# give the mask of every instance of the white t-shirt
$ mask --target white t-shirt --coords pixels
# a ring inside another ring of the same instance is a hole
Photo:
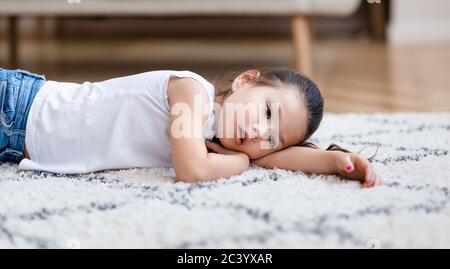
[[[168,130],[170,114],[170,109],[166,93],[169,79],[173,76],[194,78],[202,84],[207,92],[210,102],[214,103],[214,86],[201,76],[190,71],[159,70],[134,75],[116,78],[100,82],[69,83],[65,82],[46,81],[36,95],[32,104],[27,121],[25,141],[30,159],[24,158],[19,165],[19,169],[28,170],[39,170],[60,173],[85,173],[103,170],[139,167],[167,167],[172,165],[171,146]],[[214,135],[214,111],[212,105],[205,128],[205,139],[211,139]]]

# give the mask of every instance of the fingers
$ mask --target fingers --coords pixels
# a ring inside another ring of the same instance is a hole
[[[366,169],[365,178],[363,185],[364,188],[370,188],[378,185],[382,185],[384,182],[374,171],[372,167],[368,167],[370,168]]]
[[[345,155],[337,160],[337,168],[342,171],[344,171],[348,173],[350,173],[354,170],[354,166],[350,156],[349,154],[345,154]]]
[[[358,178],[358,180],[362,181],[364,188],[370,188],[379,185],[383,184],[383,180],[376,174],[372,166],[368,160],[357,155],[346,154],[337,159],[337,166],[339,170],[349,174],[355,171]],[[360,174],[361,171],[363,175]]]
[[[384,180],[377,175],[375,175],[376,179],[376,182],[374,186],[381,185],[385,184],[384,183]]]
[[[216,153],[221,154],[226,154],[228,151],[221,145],[217,143],[213,142],[208,142],[210,143],[206,143],[206,147]]]
[[[365,188],[369,188],[371,187],[375,184],[375,180],[374,175],[372,169],[368,168],[365,171],[365,180],[363,184],[364,189]]]
[[[221,148],[221,146],[214,142],[208,142],[210,143],[206,143],[206,147],[209,149],[210,149],[215,152],[219,152]]]

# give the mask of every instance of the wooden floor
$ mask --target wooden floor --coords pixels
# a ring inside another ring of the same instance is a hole
[[[209,79],[218,78],[231,68],[254,65],[293,67],[291,40],[251,39],[230,38],[224,39],[153,39],[148,37],[141,39],[134,38],[91,40],[78,39],[44,40],[35,39],[21,40],[19,51],[21,56],[19,64],[21,68],[46,75],[47,79],[54,80],[81,82],[86,80],[97,81],[114,77],[152,70],[163,69],[185,69],[197,72]],[[382,43],[375,43],[365,40],[330,40],[316,42],[313,56],[314,64],[314,80],[318,82],[325,99],[325,110],[331,112],[421,111],[450,111],[450,44],[413,46],[390,47]],[[7,58],[5,40],[0,42],[0,66],[6,67]]]

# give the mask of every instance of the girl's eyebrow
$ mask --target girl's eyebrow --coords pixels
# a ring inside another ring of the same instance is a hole
[[[279,127],[278,129],[278,136],[280,137],[280,141],[283,146],[286,146],[286,137],[285,135],[281,135],[279,130],[281,129]],[[281,120],[283,117],[282,111],[284,111],[281,108],[281,102],[279,106],[278,105],[279,115],[280,120],[279,122],[281,126]]]
[[[277,106],[278,108],[278,113],[279,119],[278,124],[279,122],[278,130],[277,135],[278,133],[278,137],[277,137],[282,145],[285,146],[286,146],[286,140],[285,136],[281,136],[280,132],[280,128],[281,124],[282,114],[281,104],[282,103],[278,102],[279,105]],[[272,103],[276,102],[271,98],[269,96],[268,101],[269,104],[270,102],[270,108],[272,112],[273,114],[273,110]]]
[[[286,140],[285,136],[281,136],[280,128],[281,124],[282,114],[281,104],[279,103],[280,105],[278,106],[279,110],[279,121],[278,136],[280,139],[281,144],[284,146],[286,145]]]

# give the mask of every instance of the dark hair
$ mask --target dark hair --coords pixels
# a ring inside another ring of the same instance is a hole
[[[259,71],[261,75],[254,81],[258,85],[263,85],[281,89],[288,88],[297,89],[306,107],[307,113],[307,125],[306,132],[302,139],[297,145],[298,146],[320,149],[318,146],[311,142],[306,141],[318,129],[323,117],[323,113],[324,101],[319,89],[315,83],[307,77],[291,69],[280,67],[247,67],[245,68],[239,68],[231,71],[225,75],[225,79],[215,79],[216,89],[216,95],[227,95],[230,91],[231,85],[235,78],[243,72],[250,69],[255,69]],[[348,152],[346,153],[351,153],[353,152],[334,143],[332,143],[324,150]],[[368,158],[370,162],[376,155],[378,151],[378,145],[377,150],[372,157]],[[225,81],[225,86],[222,82]],[[358,153],[362,151],[361,149]]]
[[[247,68],[244,70],[255,69],[260,72],[260,76],[254,81],[257,85],[268,86],[280,89],[289,88],[298,90],[300,96],[306,107],[307,115],[307,126],[306,131],[302,139],[298,144],[300,146],[310,146],[311,143],[307,143],[305,142],[318,128],[323,117],[323,111],[324,101],[316,84],[311,80],[305,76],[298,73],[290,69],[282,67],[261,67],[257,68]],[[235,70],[226,76],[228,84],[226,87],[216,89],[216,95],[225,95],[230,91],[231,84],[238,75],[244,71],[242,70]]]

